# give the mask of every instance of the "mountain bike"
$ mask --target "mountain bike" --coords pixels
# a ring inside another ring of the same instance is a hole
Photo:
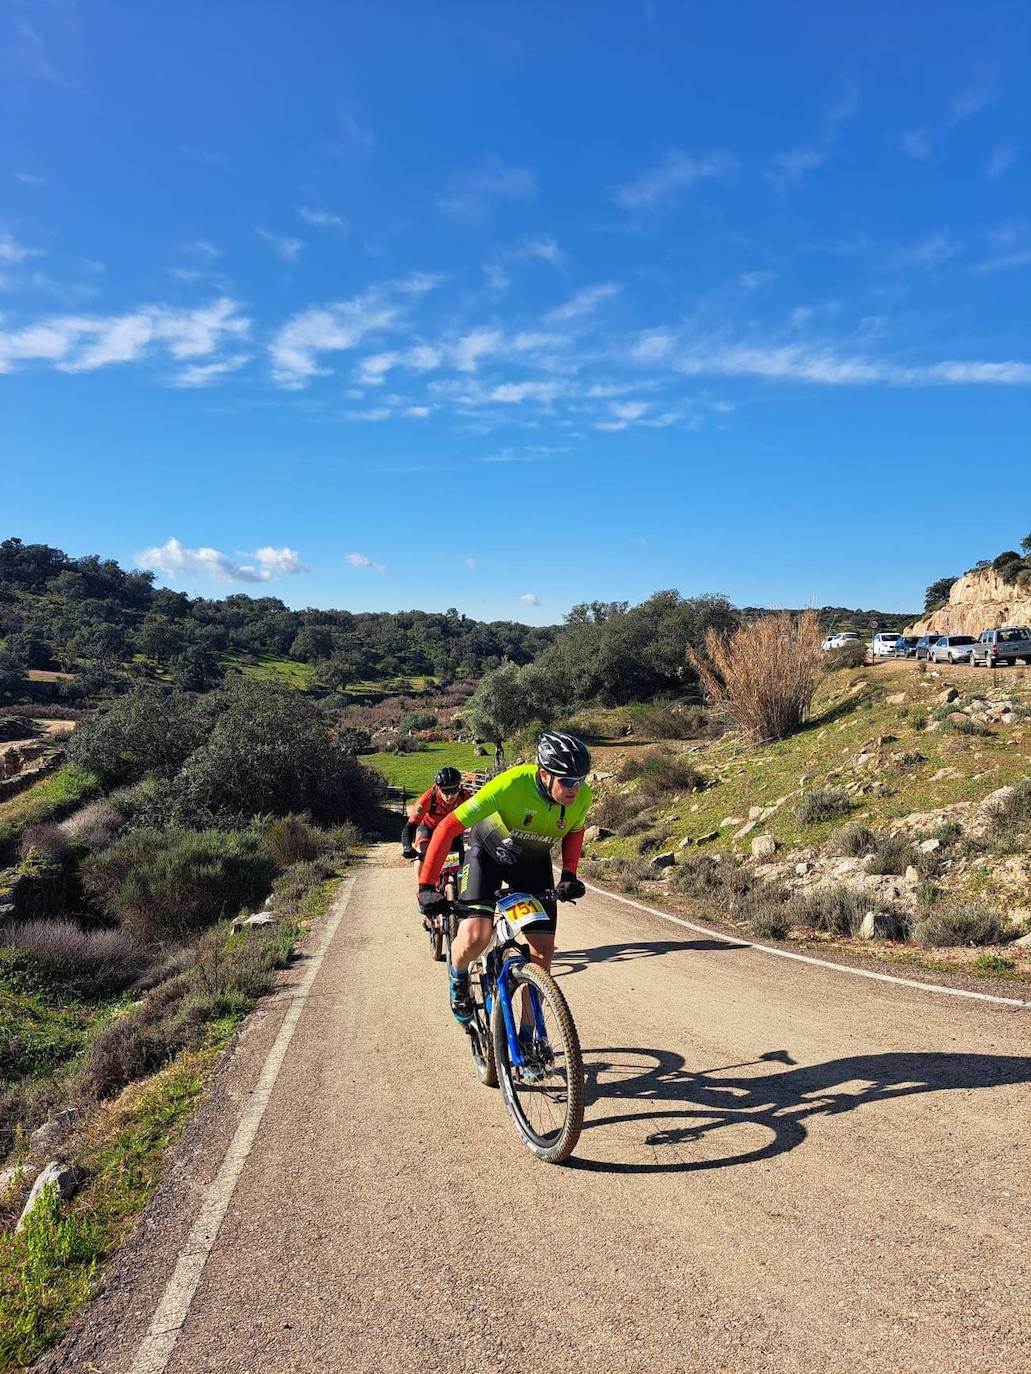
[[[542,902],[560,899],[555,889],[536,894],[509,892],[497,900],[494,916],[494,938],[487,951],[470,965],[470,992],[475,1012],[467,1028],[475,1070],[483,1085],[500,1086],[507,1111],[525,1145],[537,1158],[550,1163],[562,1163],[576,1146],[582,1126],[584,1105],[584,1076],[581,1050],[576,1028],[566,1000],[554,978],[532,963],[517,936],[548,921]]]
[[[449,852],[442,867],[437,889],[448,898],[448,907],[445,913],[424,918],[424,924],[427,930],[431,957],[438,962],[449,960],[451,944],[457,932],[457,923],[454,916],[453,907],[457,894],[457,878],[462,866],[462,854],[458,850]]]

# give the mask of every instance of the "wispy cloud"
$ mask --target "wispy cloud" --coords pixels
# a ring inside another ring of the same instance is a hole
[[[674,148],[659,165],[643,173],[627,184],[616,188],[612,193],[613,199],[624,210],[633,214],[653,214],[665,209],[678,200],[699,182],[712,179],[726,180],[738,170],[738,160],[727,152],[718,150],[696,157]]]
[[[561,305],[548,312],[544,317],[547,322],[560,323],[579,319],[592,314],[606,301],[617,295],[622,289],[621,284],[613,282],[604,282],[582,289]]]
[[[480,328],[471,331],[459,338],[452,349],[453,364],[459,371],[471,373],[476,371],[481,359],[499,351],[503,343],[504,337],[501,331],[493,328]]]
[[[381,574],[386,572],[388,568],[383,564],[375,561],[363,553],[356,552],[347,553],[345,561],[348,565],[355,568],[371,570]]]
[[[208,240],[196,239],[184,244],[183,251],[199,257],[212,259],[219,256],[219,249]]]
[[[30,259],[43,256],[42,251],[22,244],[9,232],[5,230],[0,230],[0,263],[7,264],[19,264]]]
[[[535,594],[531,593],[527,593],[520,596],[520,602],[528,606],[540,606],[540,598]]]
[[[779,193],[783,193],[798,185],[807,174],[823,164],[829,159],[835,143],[840,125],[855,114],[858,102],[856,88],[850,83],[846,83],[838,100],[825,111],[821,132],[812,144],[778,152],[764,175]]]
[[[0,332],[0,372],[11,372],[20,362],[47,362],[64,372],[88,372],[111,364],[136,362],[157,349],[165,351],[173,361],[192,369],[200,358],[218,362],[215,356],[226,344],[235,343],[248,336],[251,322],[240,314],[237,302],[223,297],[202,308],[181,311],[165,306],[148,306],[127,314],[111,316],[78,315],[51,317],[12,332]]]
[[[274,249],[277,255],[285,261],[296,261],[305,246],[303,240],[292,236],[278,234],[259,226],[255,232]]]
[[[1016,155],[1016,149],[1013,145],[997,144],[992,150],[986,169],[986,174],[993,179],[999,178],[1011,165]]]
[[[278,330],[270,346],[274,378],[281,385],[293,389],[306,386],[314,377],[328,375],[329,370],[319,365],[318,358],[322,353],[351,350],[368,338],[396,325],[403,317],[404,307],[389,287],[372,287],[352,299],[303,310],[293,316]]]
[[[315,227],[335,230],[341,232],[346,232],[348,226],[346,220],[337,214],[322,210],[301,206],[296,213],[307,223]]]
[[[370,126],[361,119],[353,109],[345,109],[337,112],[337,125],[339,136],[338,150],[343,151],[341,144],[361,153],[370,154],[377,143],[374,133]]]
[[[481,221],[490,214],[498,201],[517,202],[531,200],[536,193],[536,180],[531,169],[506,165],[497,157],[488,158],[478,169],[452,175],[447,189],[435,198],[438,209],[451,218],[468,221]]]
[[[299,574],[307,570],[294,549],[266,546],[247,556],[255,562],[243,564],[216,549],[208,547],[188,548],[173,536],[160,546],[148,548],[138,555],[139,565],[162,572],[171,577],[207,577],[220,582],[267,582],[278,576]]]
[[[972,268],[976,273],[988,273],[1020,267],[1031,263],[1031,232],[1025,223],[1011,223],[998,226],[988,233],[989,255]]]
[[[994,100],[998,91],[998,70],[993,64],[979,64],[975,69],[969,83],[951,100],[947,114],[941,121],[907,130],[901,135],[900,142],[904,152],[915,160],[927,160],[933,155],[936,145],[953,129],[978,113]]]
[[[22,184],[31,189],[36,190],[42,189],[46,183],[44,177],[38,174],[23,172],[19,172],[15,174],[15,179]]]
[[[948,231],[939,231],[928,235],[912,244],[898,249],[888,260],[888,266],[898,270],[909,268],[933,268],[955,257],[961,250],[961,246]]]
[[[935,363],[915,365],[837,351],[832,345],[775,343],[768,345],[696,345],[676,362],[677,371],[694,376],[749,376],[781,381],[840,386],[877,384],[908,387],[946,385],[1031,385],[1031,363],[1011,359],[1004,362],[951,360]]]
[[[934,145],[931,133],[927,128],[914,128],[904,132],[901,136],[900,142],[904,152],[911,158],[915,160],[926,160],[932,155]]]

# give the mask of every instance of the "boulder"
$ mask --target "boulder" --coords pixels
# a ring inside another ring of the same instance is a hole
[[[729,816],[722,819],[719,823],[719,828],[722,829],[734,826],[739,826],[743,823],[743,819],[739,817]]]
[[[736,838],[743,838],[749,835],[757,827],[759,823],[758,819],[752,819],[745,823],[736,833]]]
[[[901,928],[897,919],[888,912],[868,911],[863,918],[858,932],[860,937],[865,940],[876,939],[894,940],[900,938]]]
[[[487,749],[483,746],[477,745],[473,751],[475,757],[487,757],[488,753]]]
[[[907,865],[905,872],[905,878],[906,882],[912,885],[917,885],[921,877],[919,870],[913,865]]]
[[[749,808],[748,817],[749,820],[756,820],[762,817],[765,808],[758,805],[754,805]]]
[[[38,1154],[52,1149],[65,1140],[73,1128],[75,1123],[83,1114],[81,1108],[71,1107],[58,1112],[43,1125],[30,1134],[30,1146],[33,1152]]]
[[[768,834],[763,834],[752,840],[751,851],[753,857],[759,859],[770,858],[776,853],[777,843],[773,836]]]
[[[657,870],[662,870],[676,865],[676,859],[673,852],[663,852],[652,857],[649,862],[650,867]]]
[[[610,837],[614,832],[607,828],[600,825],[592,825],[587,827],[584,833],[585,842],[595,842]]]
[[[38,1173],[37,1167],[26,1161],[21,1164],[11,1166],[0,1171],[0,1201],[13,1194],[15,1190],[32,1183]]]
[[[78,1189],[80,1178],[79,1171],[73,1167],[55,1159],[45,1167],[36,1177],[17,1224],[16,1231],[22,1231],[32,1211],[39,1201],[44,1189],[53,1183],[61,1200],[69,1200]]]
[[[897,693],[891,694],[885,698],[886,704],[893,705],[902,705],[906,703],[907,695],[905,690]]]
[[[695,837],[695,844],[698,845],[709,843],[719,838],[719,830],[711,830]]]
[[[935,699],[938,703],[943,705],[948,704],[958,699],[960,695],[958,689],[953,686],[947,688],[938,694]]]
[[[806,876],[810,871],[811,865],[807,862],[801,861],[795,864],[794,871],[797,876]]]
[[[920,843],[919,848],[926,853],[934,853],[941,849],[942,843],[940,839],[936,838],[929,838]]]

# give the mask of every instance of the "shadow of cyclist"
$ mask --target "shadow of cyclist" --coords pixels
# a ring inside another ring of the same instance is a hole
[[[617,1128],[626,1145],[644,1155],[639,1161],[569,1160],[571,1166],[596,1171],[622,1173],[686,1172],[727,1167],[779,1155],[800,1145],[807,1139],[806,1119],[855,1110],[863,1105],[923,1093],[970,1090],[1031,1081],[1031,1057],[907,1052],[850,1056],[799,1068],[786,1051],[770,1051],[754,1063],[781,1063],[785,1071],[734,1077],[731,1071],[751,1064],[692,1070],[678,1053],[648,1048],[601,1048],[585,1053],[586,1105],[592,1106],[611,1101],[640,1104],[646,1109],[589,1118],[584,1129]]]
[[[724,950],[749,949],[749,945],[726,941],[703,939],[691,940],[673,940],[635,941],[597,946],[589,949],[565,950],[555,955],[552,970],[556,977],[567,976],[584,971],[590,964],[599,962],[622,963],[687,951],[719,952]]]

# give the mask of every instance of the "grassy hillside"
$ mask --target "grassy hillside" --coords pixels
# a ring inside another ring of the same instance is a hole
[[[428,743],[424,751],[409,754],[376,753],[362,756],[360,761],[378,770],[391,786],[405,788],[410,794],[417,795],[431,784],[437,771],[445,765],[455,766],[464,772],[482,768],[494,760],[476,756],[474,744],[444,741]]]

